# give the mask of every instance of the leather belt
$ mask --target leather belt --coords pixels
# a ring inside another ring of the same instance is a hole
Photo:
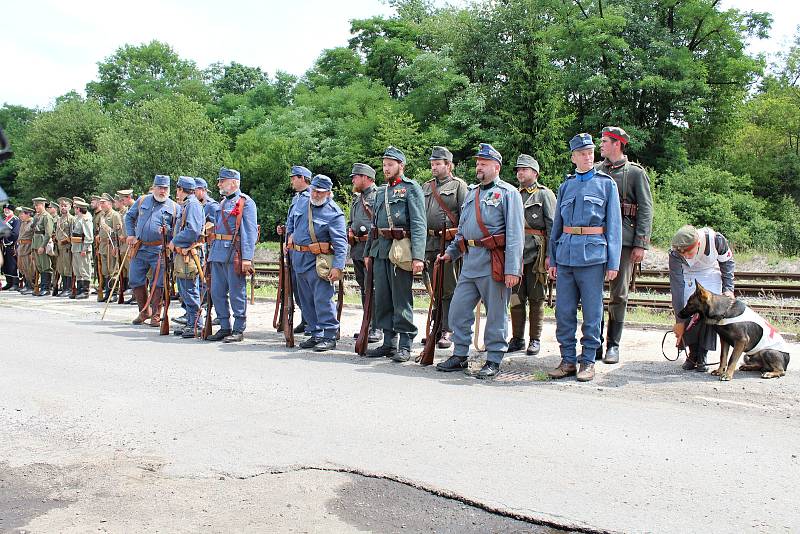
[[[545,232],[543,230],[530,228],[525,228],[525,234],[528,235],[534,235],[545,236]]]
[[[447,241],[454,239],[457,232],[459,228],[447,228],[440,230],[428,230],[428,236],[439,237],[444,236]]]
[[[83,243],[83,237],[81,236],[74,236],[70,238],[69,241],[70,242],[74,244],[78,244]]]
[[[216,240],[231,241],[233,240],[233,235],[229,234],[223,234],[211,233],[206,237],[210,241]]]
[[[369,236],[368,235],[360,236],[356,236],[354,235],[350,238],[355,242],[366,242],[369,238]]]
[[[159,246],[163,244],[162,241],[152,241],[150,242],[141,242],[141,245],[144,246]]]
[[[300,252],[308,252],[314,254],[328,254],[332,252],[332,247],[330,243],[326,242],[320,242],[310,245],[302,245],[292,244],[290,248],[293,250]]]
[[[378,235],[386,239],[401,239],[410,237],[410,231],[400,228],[375,228],[374,226],[372,230],[373,234],[373,238],[377,238]]]
[[[19,239],[18,242],[20,244],[32,244],[32,240],[30,239]]]
[[[65,245],[71,242],[72,241],[68,238],[69,239],[59,240],[58,243],[60,245]]]
[[[575,227],[563,226],[563,232],[574,235],[597,235],[602,234],[606,231],[604,227]]]

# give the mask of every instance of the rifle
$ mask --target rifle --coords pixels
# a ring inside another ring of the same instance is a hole
[[[294,306],[293,289],[291,275],[292,267],[291,262],[291,258],[287,250],[284,265],[285,271],[283,276],[284,280],[284,290],[282,310],[282,323],[284,336],[286,341],[286,347],[291,348],[295,345],[294,339],[293,324]],[[283,253],[283,246],[281,253]]]
[[[476,350],[481,351],[485,351],[485,345],[481,344],[480,336],[481,332],[481,313],[482,315],[481,306],[484,302],[481,300],[479,300],[476,306],[475,311],[475,327],[473,339],[473,345]]]
[[[97,293],[98,301],[102,301],[104,296],[104,280],[102,272],[102,256],[98,251],[96,255],[97,265],[97,276],[98,280]]]
[[[641,276],[642,267],[640,262],[633,265],[633,267],[629,287],[629,291],[634,292],[636,291],[636,287],[637,269],[638,267],[638,272]]]
[[[130,249],[129,247],[124,254],[122,262],[119,266],[116,277],[114,278],[114,282],[111,289],[111,293],[112,295],[115,288],[116,288],[120,280],[121,273],[123,264],[126,258]],[[104,320],[105,315],[111,300],[110,298],[106,300],[106,304],[104,308],[103,312],[101,316],[101,321]],[[120,296],[123,292],[120,287]]]
[[[77,274],[73,272],[73,275],[71,279],[71,298],[74,299],[77,295],[77,283],[76,285],[77,278]]]
[[[273,326],[278,332],[282,331],[283,299],[285,290],[284,283],[284,264],[283,239],[281,243],[281,248],[279,256],[279,262],[278,285],[276,297],[275,308],[273,318]]]
[[[160,324],[160,335],[169,335],[169,316],[168,314],[171,301],[172,279],[172,271],[170,263],[166,226],[164,224],[161,228],[162,234],[162,252],[165,265],[164,272],[163,304],[164,308],[163,315]]]
[[[123,274],[124,264],[126,260],[130,247],[128,247],[125,252],[121,261],[120,262],[117,275],[118,295],[117,304],[124,304],[125,300],[124,298],[125,282],[125,278]],[[119,237],[116,237],[117,249],[117,256],[119,260],[120,244]]]
[[[374,258],[370,258],[370,260],[365,267],[365,298],[362,322],[358,337],[355,346],[355,352],[361,356],[365,356],[368,346],[369,329],[371,321],[374,297],[373,286],[373,264]]]
[[[208,259],[208,253],[205,258],[206,262],[205,270],[206,272],[206,284],[205,282],[206,290],[206,314],[201,336],[203,340],[207,340],[212,331],[212,320],[211,316],[212,312],[211,285],[211,263]]]
[[[426,336],[424,348],[417,360],[420,365],[426,366],[433,364],[436,345],[442,331],[442,321],[443,309],[441,301],[443,289],[443,274],[444,262],[437,258],[434,263],[433,274],[432,291],[426,324]]]

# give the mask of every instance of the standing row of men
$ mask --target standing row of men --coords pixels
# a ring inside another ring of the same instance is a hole
[[[355,194],[346,226],[342,211],[331,197],[331,179],[294,165],[290,180],[296,192],[285,223],[286,248],[295,267],[295,283],[303,320],[294,332],[310,336],[300,347],[323,351],[333,349],[339,325],[333,314],[333,283],[340,278],[348,243],[363,301],[367,292],[365,271],[372,269],[375,306],[370,320],[369,343],[384,342],[365,354],[369,357],[387,357],[399,362],[408,361],[417,330],[413,322],[412,276],[421,273],[429,281],[437,261],[444,262],[442,299],[433,306],[441,306],[446,317],[438,347],[454,347],[453,356],[436,367],[443,371],[464,370],[473,330],[473,309],[482,301],[487,308],[487,362],[477,375],[482,378],[495,376],[505,353],[525,349],[524,331],[526,316],[529,324],[527,354],[539,353],[548,277],[557,282],[557,334],[563,362],[550,374],[554,379],[577,374],[580,381],[593,379],[595,359],[602,358],[602,301],[604,280],[611,284],[605,363],[619,362],[619,348],[629,285],[635,263],[640,261],[649,243],[652,221],[652,203],[648,176],[641,166],[628,161],[623,151],[630,138],[620,127],[604,128],[601,143],[602,162],[594,164],[594,142],[588,133],[573,137],[569,146],[577,169],[560,187],[558,198],[538,181],[539,164],[532,156],[520,154],[515,166],[519,189],[499,179],[502,157],[490,144],[482,144],[475,158],[478,184],[471,186],[453,175],[453,155],[444,147],[434,147],[430,159],[432,178],[421,186],[404,175],[406,159],[401,150],[390,146],[383,155],[382,167],[385,184],[376,187],[376,170],[364,163],[353,164],[351,178]],[[579,302],[584,310],[581,369],[577,369],[576,313]],[[506,341],[506,316],[511,302],[512,338]],[[330,255],[329,269],[320,271],[320,258]]]

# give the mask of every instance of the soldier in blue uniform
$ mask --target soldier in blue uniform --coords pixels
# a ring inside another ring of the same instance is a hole
[[[240,172],[222,167],[219,173],[218,184],[220,195],[220,205],[216,215],[213,238],[209,255],[212,276],[211,285],[212,302],[221,328],[207,339],[214,341],[222,341],[226,343],[242,341],[246,325],[246,310],[247,306],[246,285],[246,274],[251,270],[257,236],[257,209],[255,203],[251,198],[240,191]],[[232,311],[234,320],[232,326],[230,319]]]
[[[476,174],[480,183],[470,186],[461,210],[456,238],[438,258],[442,261],[452,261],[463,256],[463,263],[450,308],[449,323],[453,330],[454,355],[437,365],[437,370],[448,372],[466,369],[474,319],[473,310],[481,298],[487,307],[487,328],[485,334],[487,360],[478,374],[478,378],[490,378],[498,374],[501,361],[508,348],[507,337],[508,306],[511,290],[521,279],[525,236],[523,222],[524,214],[522,200],[517,188],[499,178],[503,156],[489,144],[482,143],[476,157]],[[505,250],[503,261],[495,250]]]
[[[368,357],[388,357],[397,362],[404,362],[410,359],[413,340],[418,331],[413,321],[413,298],[412,289],[413,275],[421,273],[424,267],[425,248],[427,235],[424,194],[419,184],[404,175],[406,157],[397,147],[389,146],[383,156],[383,172],[387,183],[377,189],[373,218],[373,227],[365,247],[365,267],[373,269],[374,291],[374,325],[383,330],[384,337],[382,346],[367,352]],[[389,257],[393,244],[399,255],[393,260]]]
[[[8,234],[0,239],[0,250],[2,250],[3,260],[3,264],[2,271],[5,276],[6,282],[2,289],[5,291],[18,288],[18,276],[16,250],[17,242],[19,235],[20,220],[14,213],[15,206],[8,204],[3,207],[3,222],[7,225],[10,230]]]
[[[289,219],[292,215],[293,209],[300,198],[310,198],[310,184],[312,177],[312,172],[304,166],[298,165],[293,165],[290,171],[290,184],[295,193],[292,198],[284,225],[279,225],[276,229],[277,235],[284,236],[286,225]],[[301,315],[301,321],[293,330],[295,334],[303,333],[310,336],[310,332],[306,329],[307,321],[302,308],[302,303],[296,290],[293,293],[296,306],[300,309]],[[292,288],[297,287],[297,279],[293,269],[291,273]]]
[[[168,246],[173,255],[178,288],[185,311],[185,328],[177,328],[174,333],[187,339],[194,338],[200,306],[200,299],[198,281],[201,265],[197,249],[201,246],[200,239],[205,218],[203,208],[194,193],[196,185],[194,178],[181,176],[177,182],[176,195],[180,205],[180,209],[174,230],[172,239]]]
[[[593,381],[595,356],[600,344],[600,334],[603,311],[603,280],[612,280],[617,276],[620,264],[622,225],[619,197],[616,184],[610,176],[594,168],[594,142],[589,134],[581,133],[570,140],[571,158],[576,167],[576,173],[568,176],[559,188],[549,247],[549,275],[556,280],[556,336],[560,346],[562,360],[559,366],[548,373],[550,377],[558,379],[577,374],[577,381]],[[576,369],[577,357],[576,346],[577,308],[579,301],[582,307],[583,322],[581,343],[582,349],[580,369]]]
[[[333,299],[334,285],[342,276],[348,248],[344,213],[331,197],[332,180],[324,175],[317,175],[312,179],[310,197],[301,196],[294,205],[286,225],[287,243],[292,259],[293,272],[297,281],[296,294],[301,302],[307,322],[305,329],[311,337],[299,344],[300,348],[323,352],[335,348],[339,324]]]
[[[139,315],[133,320],[133,324],[141,324],[149,318],[151,326],[158,327],[161,319],[160,314],[163,294],[165,266],[162,255],[162,242],[163,232],[171,235],[172,226],[177,215],[178,205],[169,198],[170,186],[170,177],[165,175],[155,175],[151,193],[140,197],[128,211],[125,217],[126,240],[129,246],[136,247],[129,252],[130,262],[129,279],[139,310]],[[145,283],[149,269],[156,280],[151,280],[152,296],[149,306]]]

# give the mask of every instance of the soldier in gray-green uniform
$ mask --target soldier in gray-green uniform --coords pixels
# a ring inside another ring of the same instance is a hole
[[[528,308],[529,334],[530,340],[526,352],[529,356],[539,354],[543,321],[545,296],[548,278],[546,265],[547,245],[552,225],[556,200],[554,193],[538,181],[540,167],[537,161],[530,155],[520,154],[515,166],[524,212],[525,241],[523,256],[523,273],[520,283],[512,290],[510,311],[512,326],[512,338],[509,342],[508,353],[525,349],[524,329],[526,318],[526,304]]]
[[[20,226],[17,244],[17,252],[18,270],[25,283],[19,285],[19,292],[26,295],[33,293],[35,275],[36,271],[35,264],[32,254],[33,231],[32,218],[34,210],[28,207],[19,207]]]
[[[54,296],[65,297],[71,295],[72,279],[72,256],[71,251],[72,247],[70,241],[72,225],[74,218],[70,211],[72,204],[72,200],[64,197],[58,198],[60,215],[56,221],[54,230],[57,253],[55,268],[61,279],[61,287]]]
[[[649,178],[644,168],[637,163],[629,161],[623,150],[629,142],[629,136],[622,128],[611,126],[602,129],[601,148],[601,155],[605,160],[596,164],[594,168],[611,176],[617,184],[622,212],[622,250],[618,277],[610,282],[610,298],[608,306],[608,322],[606,334],[606,353],[602,362],[612,364],[619,362],[619,345],[622,333],[628,297],[628,291],[635,264],[642,261],[645,251],[649,247],[653,220],[653,206]],[[602,344],[598,351],[597,358],[602,357]]]
[[[350,247],[350,253],[354,268],[356,280],[360,288],[362,307],[365,302],[366,291],[365,278],[365,264],[364,259],[365,245],[372,227],[377,188],[374,183],[376,172],[371,166],[361,163],[355,163],[352,168],[351,177],[354,196],[350,208],[350,215],[348,223],[348,240]],[[374,343],[380,341],[382,336],[382,332],[374,327],[374,314],[369,329],[368,342]]]
[[[92,275],[92,246],[94,238],[92,217],[88,212],[90,207],[82,198],[74,197],[73,202],[75,214],[71,231],[72,259],[73,272],[76,279],[76,299],[85,299],[89,297],[89,288]]]
[[[369,352],[369,356],[386,356],[399,363],[410,359],[412,343],[418,329],[413,322],[413,300],[412,289],[413,275],[421,273],[424,267],[426,236],[425,204],[421,186],[404,175],[406,157],[397,147],[389,146],[383,156],[383,172],[387,183],[377,189],[373,227],[365,248],[365,263],[367,267],[373,264],[375,326],[383,330],[384,337],[382,346]],[[402,267],[390,262],[390,251],[393,245],[399,250],[408,245],[411,254],[400,254],[396,261],[404,262]]]
[[[52,218],[45,208],[47,201],[45,198],[38,197],[33,199],[34,207],[36,214],[33,219],[32,228],[33,226],[32,251],[36,266],[36,269],[40,276],[38,292],[33,293],[34,296],[42,296],[49,295],[53,271],[52,261],[50,256],[46,252],[46,247],[51,238],[54,228],[54,222]]]
[[[120,214],[112,209],[113,198],[108,194],[104,192],[99,203],[100,210],[97,219],[97,228],[96,241],[98,248],[97,252],[100,257],[104,284],[102,299],[98,297],[98,301],[103,302],[109,300],[114,277],[117,273],[119,263],[122,257],[120,252],[122,237],[125,233],[124,226]]]
[[[453,154],[445,147],[435,146],[429,159],[433,178],[422,185],[422,189],[425,196],[425,205],[428,231],[425,252],[426,274],[429,280],[433,280],[433,270],[436,258],[443,250],[441,240],[445,240],[445,248],[457,233],[460,214],[468,189],[466,182],[460,178],[453,176]],[[442,306],[442,336],[437,342],[439,348],[445,349],[452,347],[451,332],[448,319],[450,306],[460,269],[460,262],[447,262],[442,264],[443,280],[441,303],[434,303],[434,306]]]

